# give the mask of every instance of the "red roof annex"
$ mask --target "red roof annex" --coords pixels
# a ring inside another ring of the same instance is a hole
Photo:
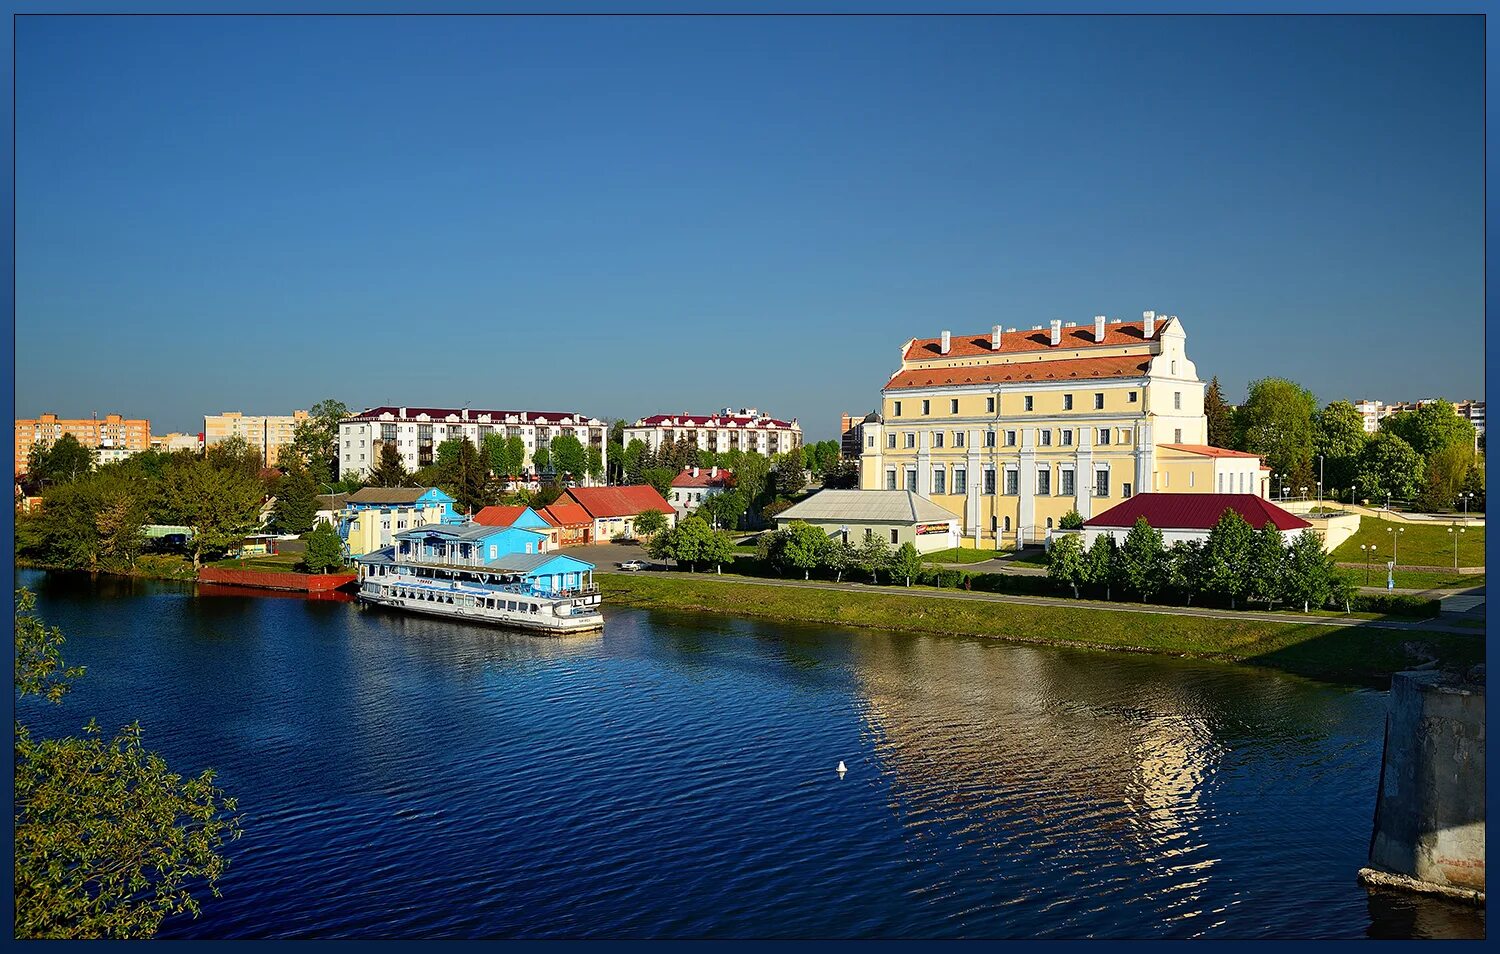
[[[1259,459],[1260,455],[1248,452],[1244,452],[1205,445],[1177,444],[1161,444],[1162,448],[1204,456],[1220,458],[1227,457]]]
[[[527,508],[523,506],[504,506],[493,505],[482,508],[474,517],[474,522],[483,525],[503,527],[510,527],[520,518]]]
[[[561,500],[543,508],[540,514],[548,523],[555,527],[562,527],[581,526],[590,524],[592,520],[587,511],[576,504]]]
[[[730,482],[728,478],[732,478],[732,472],[727,468],[718,468],[716,474],[714,468],[699,468],[697,475],[690,469],[684,469],[671,481],[671,486],[686,488],[723,486]]]
[[[634,516],[652,508],[668,515],[674,511],[671,505],[650,485],[629,485],[612,487],[572,488],[566,491],[567,496],[584,509],[593,518]]]
[[[1127,528],[1133,526],[1138,518],[1144,517],[1153,528],[1160,530],[1210,530],[1218,521],[1226,509],[1237,511],[1254,529],[1261,529],[1269,522],[1279,530],[1308,529],[1312,524],[1254,494],[1140,493],[1139,494],[1086,521],[1085,527]]]

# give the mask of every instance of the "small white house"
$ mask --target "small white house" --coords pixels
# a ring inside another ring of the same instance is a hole
[[[727,468],[712,467],[705,469],[694,466],[683,470],[673,479],[667,498],[680,519],[695,510],[709,497],[724,492],[732,486],[732,472]]]
[[[775,516],[778,529],[798,520],[822,528],[830,535],[858,545],[868,535],[877,536],[893,547],[910,541],[920,553],[959,547],[960,518],[929,499],[909,490],[821,490]]]

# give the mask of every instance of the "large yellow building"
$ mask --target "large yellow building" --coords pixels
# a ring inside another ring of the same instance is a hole
[[[38,443],[51,444],[66,434],[71,434],[85,447],[96,451],[96,459],[102,451],[112,458],[150,449],[150,425],[148,419],[126,419],[120,414],[108,414],[102,419],[96,415],[87,419],[61,419],[51,413],[45,413],[36,419],[15,419],[15,473],[24,473],[32,446]]]
[[[247,415],[237,411],[204,416],[203,442],[205,449],[236,436],[244,438],[252,449],[260,453],[264,466],[277,467],[280,448],[292,443],[296,425],[310,417],[306,410],[296,410],[290,415]]]
[[[1108,321],[1102,316],[1083,326],[1058,320],[1027,330],[993,328],[989,335],[912,339],[902,347],[901,365],[883,388],[882,422],[864,424],[861,470],[862,489],[912,489],[962,518],[964,544],[986,548],[1040,543],[1068,511],[1075,509],[1086,519],[1135,494],[1152,490],[1266,494],[1265,477],[1257,456],[1206,447],[1205,386],[1185,352],[1185,332],[1179,319],[1145,312],[1141,321]]]

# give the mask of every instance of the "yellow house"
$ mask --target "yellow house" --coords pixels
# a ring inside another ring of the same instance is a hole
[[[1140,492],[1158,491],[1266,493],[1257,457],[1207,447],[1207,420],[1202,406],[1206,387],[1185,351],[1186,332],[1177,317],[1144,312],[1140,321],[1109,321],[1102,315],[1085,325],[1058,320],[1023,331],[995,326],[988,335],[911,339],[901,349],[901,365],[882,389],[882,421],[864,425],[861,465],[861,488],[914,490],[961,518],[965,546],[998,548],[1041,543],[1067,512],[1076,509],[1084,519]]]

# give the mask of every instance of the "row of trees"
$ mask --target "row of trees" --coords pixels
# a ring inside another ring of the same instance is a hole
[[[1347,605],[1353,589],[1313,531],[1305,530],[1288,544],[1271,523],[1257,531],[1235,511],[1226,510],[1205,540],[1179,541],[1166,548],[1161,533],[1142,516],[1119,545],[1110,534],[1102,534],[1085,550],[1080,533],[1056,537],[1049,553],[1048,576],[1078,596],[1085,587],[1111,600],[1116,593],[1132,595],[1147,603],[1164,596],[1191,604],[1195,597],[1227,602],[1232,609],[1240,602],[1264,602],[1269,610],[1279,604],[1316,608],[1331,603]]]
[[[1390,499],[1408,501],[1428,510],[1451,510],[1462,493],[1471,494],[1471,506],[1482,510],[1485,485],[1483,459],[1475,453],[1476,429],[1447,402],[1438,401],[1385,417],[1374,436],[1365,431],[1361,413],[1348,401],[1335,401],[1319,409],[1311,391],[1289,380],[1270,377],[1251,382],[1246,401],[1236,409],[1227,406],[1216,378],[1211,381],[1205,400],[1209,444],[1260,454],[1273,472],[1273,491],[1279,494],[1285,486],[1294,494],[1304,488],[1315,489],[1321,476],[1325,496],[1334,499]]]
[[[801,521],[792,521],[786,526],[760,536],[757,542],[757,558],[782,573],[801,572],[805,580],[815,571],[830,573],[840,582],[844,574],[857,571],[868,574],[873,583],[878,583],[882,572],[891,578],[904,579],[907,587],[922,568],[921,556],[909,541],[894,549],[877,535],[869,534],[857,543],[830,536],[822,529]]]
[[[685,517],[675,527],[665,528],[665,516],[656,511],[648,511],[637,517],[636,530],[643,534],[651,534],[646,549],[654,559],[671,559],[695,572],[699,564],[712,564],[717,570],[725,563],[732,562],[735,557],[735,545],[733,537],[728,531],[711,529],[708,522],[696,513]]]

